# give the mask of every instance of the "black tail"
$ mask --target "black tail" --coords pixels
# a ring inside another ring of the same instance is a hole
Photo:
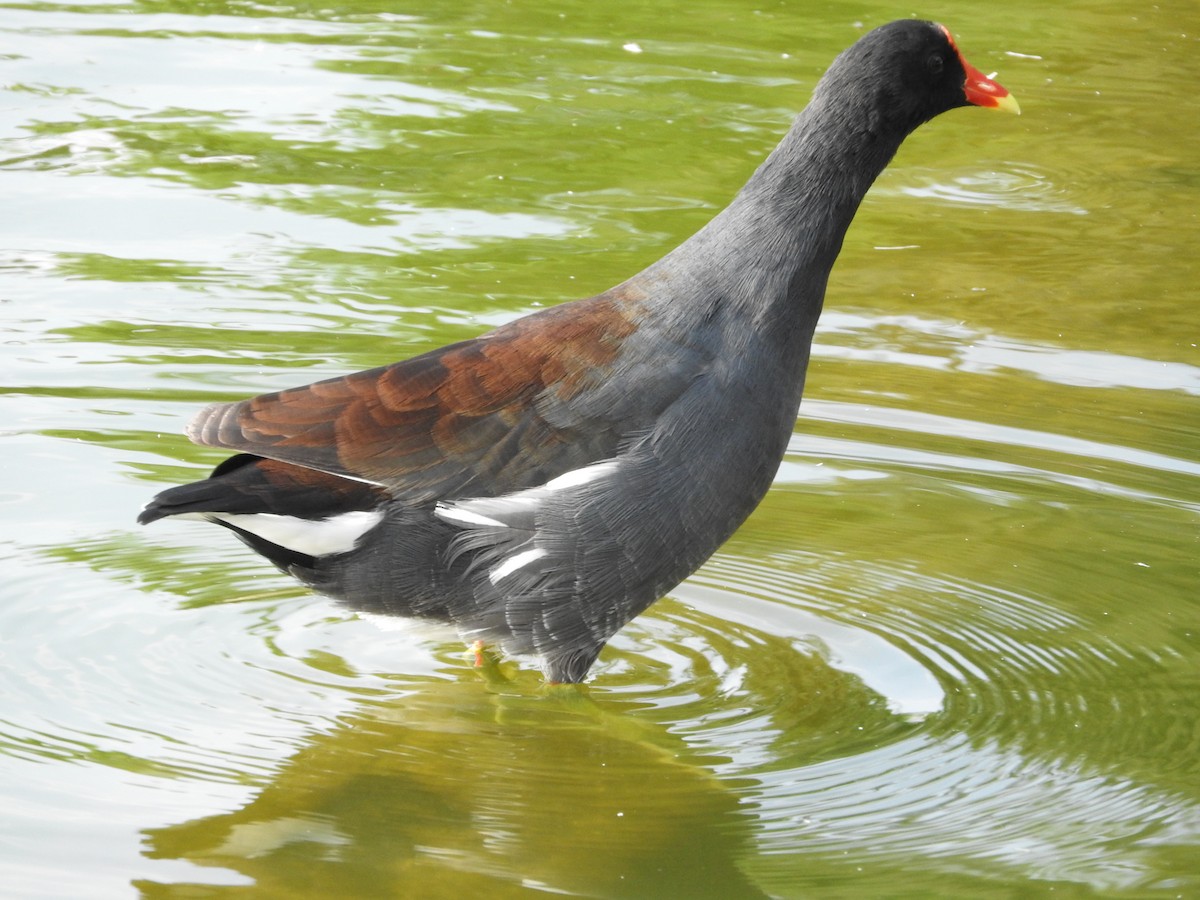
[[[273,514],[308,519],[320,519],[347,512],[375,509],[387,500],[386,492],[377,486],[248,454],[239,454],[226,460],[216,467],[206,480],[167,489],[153,498],[139,514],[138,522],[143,525],[171,516],[190,513]]]

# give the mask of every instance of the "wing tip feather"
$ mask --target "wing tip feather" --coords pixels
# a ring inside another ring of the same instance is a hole
[[[228,440],[225,435],[227,423],[232,412],[243,404],[240,402],[211,404],[198,411],[192,418],[185,429],[186,436],[194,443],[203,446],[219,447],[226,449],[239,449],[239,444]],[[237,434],[242,435],[239,427]]]

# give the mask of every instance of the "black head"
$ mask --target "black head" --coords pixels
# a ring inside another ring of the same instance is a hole
[[[877,28],[860,39],[837,58],[818,86],[814,99],[824,103],[859,107],[869,112],[873,130],[887,130],[903,136],[938,115],[956,107],[975,105],[1018,111],[1015,99],[1000,85],[980,73],[963,58],[947,29],[936,23],[918,20],[899,20]]]

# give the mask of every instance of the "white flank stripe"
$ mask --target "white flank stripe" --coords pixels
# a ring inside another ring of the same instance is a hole
[[[616,471],[618,464],[616,460],[607,460],[567,472],[549,481],[541,488],[535,490],[557,491],[583,485]]]
[[[269,542],[306,555],[321,556],[345,552],[353,549],[360,538],[382,521],[384,512],[376,510],[350,512],[319,520],[312,520],[276,514],[231,514],[219,513],[209,514],[211,518],[221,520],[258,536]]]
[[[504,523],[481,514],[472,512],[460,506],[438,503],[435,507],[435,514],[445,520],[461,524],[474,525],[490,527],[507,527]]]
[[[514,526],[507,520],[534,512],[551,496],[587,485],[617,471],[619,461],[611,459],[569,471],[541,485],[492,498],[465,499],[435,505],[435,514],[441,518],[467,527],[510,528]],[[509,563],[504,563],[498,568],[507,574]]]
[[[494,584],[521,568],[547,555],[548,551],[541,548],[534,548],[514,555],[492,570],[489,575],[490,581]]]

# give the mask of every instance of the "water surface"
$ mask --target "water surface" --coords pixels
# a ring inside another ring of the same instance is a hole
[[[606,649],[586,691],[545,689],[529,666],[475,671],[452,634],[360,618],[296,586],[212,526],[174,522],[138,530],[135,512],[158,489],[201,476],[221,455],[189,445],[180,429],[197,407],[372,366],[462,339],[537,308],[606,289],[662,255],[718,211],[779,138],[831,58],[865,29],[910,12],[884,3],[756,6],[727,1],[645,5],[355,4],[11,3],[0,6],[0,183],[0,380],[4,400],[0,615],[0,872],[11,897],[583,895],[607,897],[1193,895],[1200,889],[1200,648],[1197,640],[1200,479],[1195,239],[1200,198],[1200,13],[1192,2],[931,7],[974,63],[1020,96],[1021,119],[956,110],[914,135],[865,202],[834,273],[795,436],[772,493],[726,548]]]

